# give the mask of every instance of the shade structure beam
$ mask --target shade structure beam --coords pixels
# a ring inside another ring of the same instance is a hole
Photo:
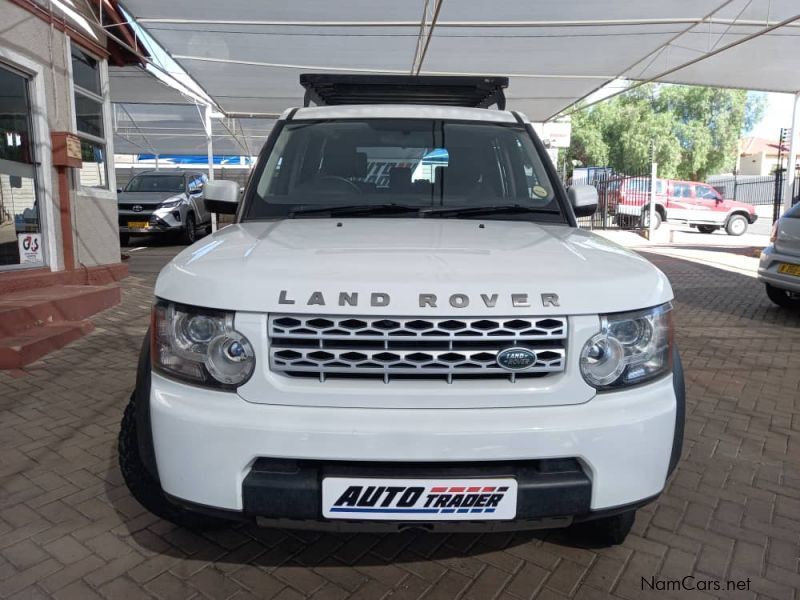
[[[668,69],[656,75],[644,80],[639,81],[631,86],[591,103],[582,106],[564,114],[569,115],[573,113],[632,90],[648,83],[654,82],[664,78],[667,76],[731,49],[789,24],[800,21],[800,12],[790,17],[730,43],[703,54],[693,59]],[[558,113],[550,117],[553,118],[559,115]]]
[[[683,83],[793,93],[800,88],[800,55],[794,50],[800,42],[800,22],[789,19],[798,11],[795,0],[617,0],[582,1],[577,11],[568,3],[510,0],[490,6],[481,0],[414,0],[406,4],[385,0],[358,0],[344,4],[307,0],[271,5],[234,0],[221,5],[213,0],[182,1],[124,0],[129,20],[137,20],[217,104],[215,110],[233,118],[275,118],[291,107],[318,103],[297,84],[301,73],[411,75],[507,76],[510,81],[506,92],[508,108],[524,113],[533,121],[545,121],[571,112],[577,102],[614,80],[658,82]],[[237,121],[226,121],[231,130],[227,132],[216,122],[213,127],[233,144],[241,139]],[[243,145],[258,145],[248,134]]]
[[[504,21],[482,20],[458,21],[438,21],[438,28],[529,28],[588,27],[645,26],[652,25],[688,25],[692,26],[706,23],[722,25],[729,25],[733,24],[745,26],[762,27],[771,25],[769,20],[693,17],[683,18],[596,19],[588,20],[526,20]],[[324,28],[418,28],[421,22],[410,20],[365,21],[318,21],[252,20],[149,18],[145,17],[136,19],[142,24],[187,25],[215,25],[226,26]]]

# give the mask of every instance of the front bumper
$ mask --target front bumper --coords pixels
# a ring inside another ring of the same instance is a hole
[[[261,498],[294,498],[290,488],[317,482],[330,468],[384,468],[412,470],[436,467],[445,478],[449,464],[456,469],[474,468],[483,476],[493,476],[493,469],[509,470],[525,468],[549,459],[572,459],[581,472],[563,475],[556,488],[564,503],[535,513],[521,511],[524,495],[518,496],[518,518],[588,517],[594,512],[634,504],[658,495],[664,487],[674,451],[678,394],[682,394],[682,373],[677,386],[677,374],[629,390],[600,394],[586,404],[521,408],[441,409],[399,409],[316,407],[255,404],[244,401],[236,394],[196,388],[152,373],[149,413],[157,471],[163,491],[181,503],[234,512],[230,516],[273,519],[300,519],[331,523],[321,518],[321,500],[314,489],[306,493],[304,501],[283,502],[289,508],[282,512],[267,502],[254,502],[253,482],[262,478],[264,460],[287,459],[292,471],[314,468],[313,474],[300,479],[284,478],[265,486],[259,483]],[[543,483],[540,477],[530,489]]]
[[[148,234],[177,232],[183,229],[183,218],[179,209],[171,211],[145,212],[136,213],[131,211],[119,211],[118,220],[120,233],[139,234]],[[146,227],[130,227],[130,223],[147,223]]]
[[[758,273],[758,277],[759,281],[769,284],[777,288],[794,292],[800,293],[800,277],[795,276],[778,272],[778,268],[781,263],[796,264],[800,264],[800,257],[786,254],[778,253],[773,245],[770,245],[761,252]]]

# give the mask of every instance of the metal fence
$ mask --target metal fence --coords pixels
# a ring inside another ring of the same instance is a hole
[[[781,213],[784,200],[786,171],[779,171],[770,175],[763,176],[730,175],[709,177],[707,182],[719,191],[724,198],[747,203],[756,206],[772,207],[771,215],[774,222]],[[792,205],[800,201],[800,169],[797,168],[792,193]]]
[[[598,192],[598,209],[591,217],[583,217],[578,219],[579,226],[589,229],[638,229],[647,223],[647,210],[649,206],[651,182],[651,173],[649,169],[645,172],[630,174],[614,173],[610,170],[597,169],[584,178],[567,181],[568,185],[586,184],[594,186]]]

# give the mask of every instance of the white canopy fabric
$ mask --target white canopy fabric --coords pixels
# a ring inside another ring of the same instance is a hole
[[[345,2],[310,0],[265,3],[240,0],[194,0],[190,2],[153,0],[124,0],[124,6],[229,115],[274,115],[288,107],[302,105],[303,91],[298,82],[300,72],[412,73],[509,75],[508,107],[524,112],[534,121],[546,121],[615,78],[665,81],[795,93],[800,91],[800,2],[793,0],[568,0],[545,2],[510,0],[491,3],[484,0],[349,0]]]
[[[135,104],[115,103],[113,108],[115,127],[114,147],[117,154],[202,155],[207,154],[207,137],[204,125],[203,108],[190,104]],[[214,155],[256,156],[275,122],[271,119],[224,118],[212,120],[212,139]]]
[[[185,104],[190,101],[175,89],[163,83],[150,73],[136,66],[117,67],[109,66],[109,85],[111,101],[117,103],[179,104]]]

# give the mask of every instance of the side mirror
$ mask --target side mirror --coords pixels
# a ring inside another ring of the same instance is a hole
[[[122,193],[123,191],[123,189],[121,188],[117,188],[117,193]]]
[[[598,201],[598,194],[597,190],[594,186],[578,184],[569,188],[568,193],[568,197],[576,217],[584,217],[593,215],[597,209]]]
[[[221,180],[207,182],[204,187],[204,200],[206,208],[211,212],[222,214],[235,214],[237,210],[239,202],[239,185],[232,181]]]

